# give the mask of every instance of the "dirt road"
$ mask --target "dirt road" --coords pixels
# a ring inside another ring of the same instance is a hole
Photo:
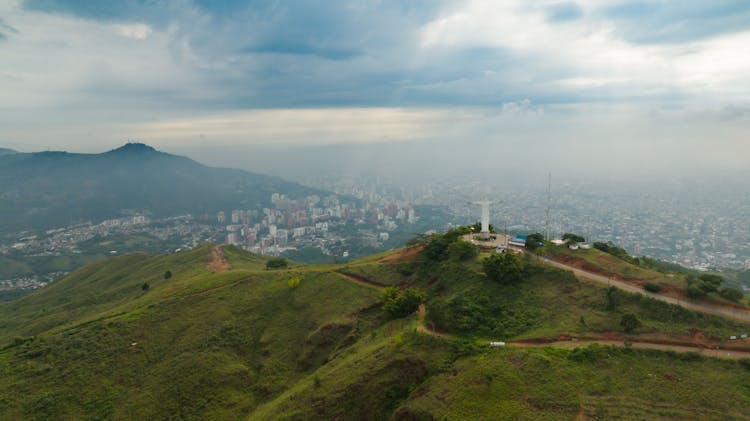
[[[687,352],[693,352],[703,356],[720,358],[741,359],[750,358],[750,352],[733,350],[719,349],[710,349],[696,346],[678,345],[673,345],[645,342],[632,342],[630,347],[634,349],[651,349],[664,351]],[[584,347],[592,344],[609,345],[620,347],[625,347],[624,341],[620,340],[580,340],[575,342],[571,341],[561,341],[545,343],[531,342],[508,342],[507,345],[524,348],[542,348],[546,347],[567,348],[571,348]]]
[[[385,285],[380,284],[376,282],[357,276],[341,272],[335,271],[336,274],[345,279],[356,283],[360,285],[381,290],[385,288]]]
[[[640,287],[607,277],[570,266],[556,261],[549,260],[544,263],[558,268],[571,271],[581,280],[593,282],[604,285],[613,286],[626,291],[641,294],[662,301],[672,304],[678,305],[688,309],[750,323],[750,311],[741,309],[736,309],[685,300],[649,292],[644,290]]]

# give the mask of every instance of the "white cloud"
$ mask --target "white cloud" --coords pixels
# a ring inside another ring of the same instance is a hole
[[[151,35],[152,31],[151,27],[145,24],[140,23],[138,24],[122,24],[114,25],[114,28],[117,33],[127,38],[139,40],[145,40]]]
[[[207,139],[219,144],[243,143],[248,144],[313,144],[400,141],[433,138],[450,131],[451,126],[478,119],[479,113],[459,109],[343,108],[316,108],[312,109],[273,109],[233,111],[215,115],[166,120],[129,127],[134,136],[147,141],[181,143],[202,142]]]

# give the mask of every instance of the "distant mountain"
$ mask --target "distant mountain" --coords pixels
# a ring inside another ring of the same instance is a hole
[[[11,149],[4,148],[0,148],[0,156],[16,154],[17,152]]]
[[[118,216],[125,209],[146,211],[157,217],[187,213],[200,214],[232,209],[256,209],[268,204],[272,193],[279,192],[293,198],[322,192],[274,177],[233,169],[207,167],[188,158],[160,152],[149,146],[137,143],[131,143],[102,154],[81,154],[61,152],[18,153],[0,156],[0,232],[56,227],[79,221],[91,220],[96,221]]]

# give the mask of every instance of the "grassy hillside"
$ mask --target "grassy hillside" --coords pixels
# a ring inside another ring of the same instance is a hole
[[[482,259],[429,261],[412,250],[384,254],[343,265],[292,265],[286,270],[265,270],[266,258],[231,247],[218,248],[207,243],[194,250],[163,256],[134,254],[92,264],[31,295],[11,303],[0,303],[0,419],[161,419],[168,418],[191,419],[570,419],[580,415],[595,419],[750,419],[741,409],[750,405],[750,362],[705,358],[692,354],[596,346],[575,349],[510,347],[490,350],[486,340],[543,340],[564,336],[621,338],[658,340],[700,337],[712,343],[748,326],[617,291],[613,307],[606,289],[578,281],[571,274],[530,261],[521,283],[502,285],[482,274]],[[381,285],[396,285],[424,291],[428,325],[443,331],[443,337],[426,334],[416,316],[392,317],[381,305]],[[626,335],[619,323],[623,314],[636,314],[643,325]]]

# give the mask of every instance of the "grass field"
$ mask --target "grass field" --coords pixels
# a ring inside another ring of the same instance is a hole
[[[569,273],[532,263],[528,276],[519,285],[499,285],[480,274],[481,260],[426,265],[420,262],[382,263],[392,252],[343,265],[298,265],[279,270],[266,270],[267,258],[224,246],[222,253],[232,270],[215,273],[208,269],[215,247],[208,243],[193,250],[162,256],[134,254],[94,263],[31,295],[9,303],[0,303],[0,419],[371,419],[570,419],[582,414],[593,419],[748,419],[741,409],[750,403],[750,363],[701,358],[696,355],[595,346],[581,349],[490,349],[477,340],[500,340],[592,335],[622,331],[619,322],[622,314],[635,313],[643,324],[633,335],[683,338],[700,333],[707,338],[722,338],[747,326],[689,311],[635,295],[617,292],[615,307],[610,309],[606,289],[578,281]],[[456,335],[456,339],[437,338],[417,331],[415,315],[393,320],[381,309],[379,288],[357,284],[336,272],[347,273],[385,285],[407,285],[427,292],[427,322]]]

